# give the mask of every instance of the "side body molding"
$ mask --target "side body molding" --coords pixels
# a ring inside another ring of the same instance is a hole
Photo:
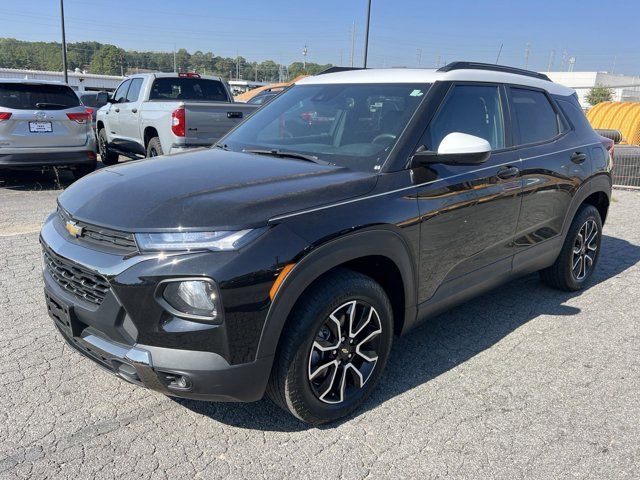
[[[288,316],[296,301],[308,286],[320,276],[333,268],[351,260],[371,255],[387,257],[394,262],[400,272],[404,285],[405,307],[402,332],[406,331],[416,320],[416,297],[417,291],[416,268],[416,259],[412,258],[409,248],[401,235],[390,229],[379,228],[354,233],[329,242],[313,250],[299,261],[288,275],[279,289],[269,309],[263,328],[258,349],[257,358],[271,356],[275,354],[280,337]]]

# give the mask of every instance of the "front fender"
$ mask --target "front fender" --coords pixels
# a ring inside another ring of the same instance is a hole
[[[276,352],[279,340],[290,312],[295,303],[309,285],[324,273],[346,262],[370,255],[383,256],[394,262],[401,274],[404,286],[405,298],[405,311],[403,321],[404,331],[415,322],[417,286],[416,275],[416,260],[413,259],[407,244],[400,234],[391,229],[379,228],[357,232],[329,242],[315,249],[300,260],[287,276],[274,298],[268,311],[261,335],[257,358],[273,356]]]

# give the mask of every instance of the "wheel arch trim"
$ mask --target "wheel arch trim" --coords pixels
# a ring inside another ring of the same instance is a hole
[[[406,242],[400,234],[391,229],[378,228],[373,230],[360,231],[328,242],[315,249],[296,263],[280,286],[268,310],[263,327],[256,358],[274,356],[290,312],[296,302],[306,289],[323,274],[349,261],[368,256],[380,256],[389,258],[397,267],[403,280],[405,308],[403,321],[404,331],[415,322],[416,314],[417,283],[416,276],[416,263]]]
[[[604,193],[610,202],[611,198],[612,180],[610,174],[606,173],[602,173],[591,178],[583,183],[576,192],[569,208],[565,216],[562,229],[563,238],[565,237],[572,222],[579,208],[589,196],[595,193]],[[603,223],[605,219],[602,219]]]

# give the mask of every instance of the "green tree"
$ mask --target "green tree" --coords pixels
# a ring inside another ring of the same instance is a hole
[[[594,106],[602,102],[612,101],[614,91],[610,88],[599,84],[593,87],[587,94],[585,98],[588,103],[592,106]]]
[[[121,75],[126,68],[125,59],[125,51],[113,45],[103,45],[95,54],[90,64],[90,72],[92,73],[108,75]]]

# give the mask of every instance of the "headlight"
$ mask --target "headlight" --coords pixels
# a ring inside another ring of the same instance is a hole
[[[236,250],[246,244],[257,235],[261,231],[248,229],[237,231],[197,232],[175,232],[153,233],[141,233],[135,234],[136,240],[141,250],[150,251],[175,251],[206,250],[223,251]]]
[[[184,316],[198,319],[209,320],[215,320],[219,315],[219,301],[217,288],[213,280],[192,278],[188,279],[172,280],[165,282],[165,286],[162,292],[162,297],[167,304],[180,316]]]

